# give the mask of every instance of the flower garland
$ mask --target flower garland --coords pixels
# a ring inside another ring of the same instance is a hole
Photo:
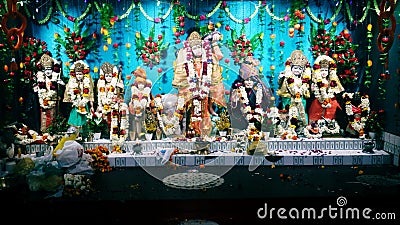
[[[132,95],[131,99],[131,103],[134,111],[130,111],[137,117],[141,117],[143,114],[144,109],[148,106],[150,99],[150,95],[152,84],[151,80],[146,80],[146,84],[143,90],[139,89],[136,83],[131,86],[131,91]],[[138,98],[141,96],[141,99]]]
[[[191,94],[191,99],[193,99],[194,110],[191,119],[192,122],[201,121],[202,110],[201,105],[199,100],[203,100],[208,96],[210,89],[211,85],[212,65],[212,54],[211,47],[209,41],[202,41],[202,47],[205,52],[202,56],[200,74],[198,74],[194,64],[194,60],[192,50],[187,40],[183,43],[187,54],[186,62],[184,64],[188,82],[189,84],[189,91]]]
[[[372,31],[372,24],[368,24],[367,27],[367,45],[366,49],[367,55],[367,61],[365,70],[365,74],[364,83],[365,87],[369,89],[371,84],[372,84],[372,78],[371,71],[373,63],[371,59],[372,45],[372,40],[373,36]]]
[[[240,97],[240,101],[243,105],[243,112],[246,113],[246,118],[249,122],[253,119],[255,119],[260,122],[262,122],[263,117],[264,113],[262,108],[261,105],[263,96],[262,89],[262,85],[260,84],[259,83],[255,89],[256,91],[256,100],[254,112],[252,112],[251,106],[250,106],[248,97],[244,86],[240,86],[239,88],[239,92],[238,93]]]
[[[254,111],[252,111],[247,94],[247,93],[244,86],[240,86],[239,89],[239,93],[238,91],[240,101],[243,105],[243,111],[246,115],[246,118],[248,122],[247,132],[248,136],[248,138],[250,141],[254,140],[258,140],[262,137],[263,133],[262,131],[257,129],[251,121],[257,120],[258,122],[262,123],[264,113],[262,108],[261,105],[263,96],[262,89],[262,85],[258,83],[256,89],[255,87],[256,93],[256,100],[255,107]]]
[[[63,16],[65,17],[72,22],[78,22],[84,19],[88,14],[89,13],[92,6],[91,2],[90,4],[89,2],[85,10],[80,16],[76,17],[76,18],[71,16],[66,13],[64,9],[63,9],[59,0],[56,0],[56,3],[57,7]]]
[[[42,25],[48,22],[50,19],[53,11],[52,0],[50,2],[51,5],[48,11],[46,16],[44,16],[46,17],[40,20],[34,20],[36,19],[34,15],[32,16],[32,15],[29,10],[28,7],[24,7],[25,9],[25,11],[28,17],[32,17],[32,19],[32,20],[37,21],[38,24],[41,25]]]
[[[51,78],[47,77],[44,72],[40,71],[37,74],[38,91],[39,103],[41,108],[46,109],[50,109],[56,106],[57,100],[57,83],[60,77],[60,73],[57,73],[53,71],[52,74]]]
[[[72,103],[72,106],[77,108],[77,112],[81,114],[87,114],[86,105],[87,105],[89,101],[89,96],[93,93],[90,93],[92,82],[90,74],[90,70],[88,64],[87,64],[81,60],[80,60],[76,62],[70,67],[70,79],[68,84],[69,90],[66,90],[69,97]],[[82,63],[84,65],[83,74],[83,81],[79,82],[76,77],[75,69],[75,65],[78,63]]]
[[[161,95],[157,95],[155,99],[154,98],[155,107],[157,111],[157,119],[159,123],[159,125],[164,134],[168,136],[174,134],[178,128],[179,127],[179,123],[183,116],[184,108],[184,97],[180,96],[178,98],[177,102],[177,106],[172,118],[167,116],[164,112],[163,108],[162,99]]]
[[[141,3],[139,1],[138,5],[140,9],[140,10],[145,18],[150,21],[153,22],[159,23],[164,21],[170,14],[173,8],[174,4],[171,3],[167,11],[163,16],[154,18],[150,17],[143,8]]]
[[[354,93],[343,93],[343,98],[348,101],[346,101],[345,110],[347,116],[354,116],[355,114],[359,115],[359,118],[354,118],[352,122],[351,120],[349,123],[349,128],[359,133],[360,138],[361,138],[365,137],[364,130],[366,121],[367,121],[370,110],[369,104],[370,106],[369,97],[367,96],[362,96],[361,98],[361,102],[358,106],[354,106],[351,101],[353,99]]]
[[[314,80],[311,86],[311,90],[312,90],[316,98],[319,102],[323,104],[322,107],[330,107],[330,99],[334,98],[336,94],[340,93],[345,90],[341,85],[339,80],[336,74],[336,65],[333,59],[327,56],[322,55],[318,57],[314,64],[314,76],[315,74]],[[322,76],[320,70],[321,66],[320,64],[322,60],[328,60],[330,69],[329,74],[329,80],[323,77]]]
[[[371,4],[370,0],[368,0],[367,3],[367,5],[365,9],[363,10],[364,12],[363,16],[358,20],[355,20],[351,14],[350,9],[349,3],[345,3],[346,9],[346,10],[348,17],[349,21],[353,23],[354,24],[362,23],[366,18],[368,14],[370,7],[370,2]]]
[[[311,77],[311,71],[309,65],[308,63],[304,72],[301,77],[298,77],[293,74],[290,69],[290,65],[287,65],[286,71],[287,77],[284,82],[286,82],[288,90],[293,99],[294,96],[294,102],[298,103],[302,103],[302,101],[301,96],[306,95],[308,95],[309,82]],[[287,72],[290,71],[289,73]]]
[[[225,7],[224,9],[230,19],[234,21],[235,23],[246,24],[252,20],[257,14],[261,5],[261,1],[259,1],[257,5],[255,4],[254,3],[255,9],[252,14],[248,17],[243,19],[238,19],[232,15],[232,14],[229,9],[229,7]]]
[[[118,72],[116,66],[114,66],[112,76],[110,83],[106,84],[106,81],[103,74],[101,74],[97,84],[98,94],[98,106],[102,106],[101,110],[103,114],[107,114],[107,113],[111,112],[111,105],[113,105],[117,96],[117,84],[119,83]]]
[[[307,13],[313,21],[317,23],[321,23],[324,22],[324,21],[316,17],[312,12],[308,4],[306,7],[306,11]],[[328,20],[330,21],[334,21],[335,19],[338,15],[341,10],[343,1],[341,1],[343,0],[339,1],[339,4],[336,9],[334,13]],[[368,12],[367,9],[366,12]]]
[[[127,137],[128,132],[127,131],[129,127],[128,115],[129,113],[127,104],[123,102],[117,102],[119,103],[113,105],[112,112],[111,125],[110,134],[113,147],[114,146],[122,146],[125,141]]]

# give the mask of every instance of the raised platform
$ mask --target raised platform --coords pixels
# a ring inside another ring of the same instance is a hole
[[[276,138],[272,138],[262,142],[265,146],[269,155],[265,156],[261,155],[249,155],[245,152],[239,153],[233,151],[238,144],[236,141],[216,142],[209,143],[209,148],[210,154],[206,155],[190,154],[178,154],[172,155],[170,162],[182,166],[194,167],[203,166],[247,166],[251,165],[258,166],[304,166],[315,165],[319,166],[344,165],[379,165],[392,164],[393,160],[393,155],[383,150],[374,150],[373,154],[363,152],[364,143],[370,140],[346,138],[303,139],[295,140],[281,140]],[[142,141],[138,142],[128,141],[122,147],[125,153],[112,153],[108,155],[111,167],[138,167],[161,166],[165,165],[166,160],[159,154],[161,150],[177,148],[181,150],[193,150],[196,146],[196,142],[170,141],[155,140],[153,141]],[[111,142],[107,140],[101,140],[94,142],[87,142],[83,143],[84,150],[94,148],[101,145],[111,150],[112,148]],[[44,151],[49,147],[46,145],[31,145],[26,148],[28,154]]]

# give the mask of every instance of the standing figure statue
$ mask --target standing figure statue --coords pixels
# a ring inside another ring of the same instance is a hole
[[[277,91],[277,93],[282,99],[283,109],[287,108],[286,105],[297,108],[298,115],[295,115],[298,122],[302,122],[302,126],[300,123],[297,128],[308,125],[308,117],[306,111],[306,99],[310,97],[310,87],[311,71],[309,63],[306,57],[301,50],[294,50],[289,57],[286,62],[286,66],[284,72],[280,74],[279,80],[280,86]]]
[[[66,88],[63,101],[72,103],[72,108],[69,116],[68,123],[69,125],[77,127],[78,132],[87,121],[87,117],[89,113],[94,113],[94,95],[93,82],[92,78],[90,74],[90,69],[87,63],[81,60],[77,60],[70,68],[70,78],[66,86]]]
[[[123,101],[124,86],[120,72],[116,66],[108,62],[104,62],[100,68],[100,77],[97,83],[97,97],[98,101],[97,110],[107,122],[110,133],[110,139],[118,139],[126,137],[129,124],[127,120],[128,115],[127,106]]]
[[[52,122],[56,115],[59,99],[58,93],[59,89],[59,85],[66,85],[61,79],[60,72],[60,63],[47,54],[43,54],[38,63],[37,66],[39,70],[36,75],[37,79],[37,84],[33,89],[38,93],[40,109],[40,131],[45,132]]]
[[[176,60],[174,63],[174,74],[172,86],[178,90],[178,97],[184,98],[186,124],[183,125],[182,130],[185,133],[190,126],[194,131],[194,136],[206,136],[210,134],[212,129],[212,123],[211,116],[218,116],[215,109],[222,110],[226,108],[225,89],[222,80],[221,68],[219,62],[223,57],[222,53],[218,45],[218,41],[221,36],[219,32],[214,32],[203,41],[198,31],[192,31],[184,43],[184,47],[177,52]]]
[[[231,116],[232,124],[232,128],[236,128],[241,130],[247,128],[249,121],[254,119],[260,123],[260,126],[264,116],[265,112],[271,103],[270,100],[271,95],[265,84],[264,84],[259,75],[259,67],[260,61],[253,58],[252,54],[249,54],[240,66],[239,75],[235,81],[232,84],[230,92],[230,99],[228,109]]]
[[[340,82],[338,77],[336,74],[336,65],[334,61],[330,56],[322,55],[317,57],[314,63],[312,79],[311,90],[315,97],[315,99],[313,100],[309,109],[309,122],[317,122],[321,119],[328,119],[332,120],[335,119],[336,111],[340,106],[336,98],[337,95],[344,91],[344,89]]]
[[[138,140],[141,138],[141,134],[144,133],[144,124],[146,116],[146,109],[149,105],[151,99],[151,95],[152,81],[147,78],[146,71],[142,68],[139,67],[131,73],[135,76],[134,83],[130,86],[131,90],[130,89],[131,93],[129,105],[130,121],[130,126],[129,137],[131,141]]]

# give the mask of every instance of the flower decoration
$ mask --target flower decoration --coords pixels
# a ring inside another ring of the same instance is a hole
[[[96,40],[92,34],[88,35],[88,30],[82,30],[82,23],[80,26],[77,21],[74,24],[74,29],[71,33],[71,29],[64,25],[64,33],[65,37],[63,38],[57,33],[54,34],[55,39],[56,44],[57,42],[56,51],[59,51],[62,45],[65,50],[65,52],[70,60],[70,61],[74,62],[78,60],[84,60],[92,50],[97,49]]]
[[[304,13],[300,10],[303,9],[306,5],[307,3],[304,1],[291,0],[291,6],[289,12],[290,14],[286,17],[285,21],[289,21],[289,28],[290,26],[289,32],[289,36],[292,37],[294,36],[294,30],[298,30],[300,34],[301,33],[304,33],[304,28],[303,23],[305,22],[301,22],[305,19],[305,13]]]
[[[144,65],[148,66],[151,70],[155,65],[159,65],[161,58],[161,52],[169,47],[169,43],[163,43],[164,41],[164,36],[161,34],[157,36],[157,39],[154,38],[155,27],[153,26],[150,31],[149,37],[147,38],[146,38],[139,32],[136,33],[136,37],[137,37],[135,41],[136,45],[136,54],[138,59],[142,59]]]
[[[71,197],[73,196],[77,196],[89,194],[90,192],[94,191],[93,184],[92,186],[92,181],[84,175],[78,174],[72,174],[66,173],[68,174],[64,174],[63,179],[64,177],[64,186],[63,195]]]
[[[336,26],[332,26],[329,31],[325,30],[325,23],[319,23],[317,28],[311,24],[312,27],[311,32],[311,36],[314,37],[311,42],[311,50],[314,58],[316,58],[320,55],[328,55],[336,61],[337,67],[337,74],[341,81],[343,85],[350,85],[354,84],[358,80],[357,69],[356,67],[360,64],[355,54],[355,50],[357,49],[358,45],[352,43],[351,35],[347,29],[342,30],[338,35],[335,34],[336,30]]]
[[[110,35],[109,30],[111,28],[114,26],[116,20],[118,20],[118,16],[114,16],[114,11],[112,5],[108,3],[103,3],[101,8],[100,6],[99,8],[100,16],[101,34],[103,34],[103,40],[107,40],[107,37],[108,39]]]
[[[186,11],[185,6],[180,3],[180,0],[174,0],[173,3],[174,5],[173,10],[173,20],[176,26],[173,27],[173,29],[175,44],[177,44],[181,43],[180,36],[184,35],[185,33],[184,27],[185,25],[184,21],[185,19],[185,15]]]
[[[365,123],[365,127],[366,131],[379,133],[383,131],[384,129],[384,114],[385,114],[384,110],[381,110],[375,111],[374,110],[370,112]]]
[[[112,168],[109,163],[107,155],[109,154],[109,149],[103,146],[97,146],[97,147],[93,149],[89,149],[84,152],[92,156],[93,161],[91,163],[90,161],[90,166],[97,171],[103,172],[108,172],[112,170]]]
[[[227,45],[228,47],[231,51],[231,56],[234,61],[234,65],[239,65],[244,61],[247,56],[254,55],[254,53],[261,41],[261,36],[264,36],[263,32],[258,33],[254,35],[251,39],[247,39],[246,35],[243,30],[243,32],[238,38],[237,35],[236,30],[232,29],[231,32],[231,40],[227,40]]]
[[[41,41],[41,40],[34,37],[25,37],[22,46],[21,50],[23,57],[22,61],[20,65],[20,71],[22,76],[23,82],[23,83],[32,85],[36,82],[34,74],[41,68],[36,68],[36,65],[40,58],[43,54],[50,54],[50,53],[47,48],[47,44],[45,41]],[[60,72],[58,67],[58,72]]]
[[[127,138],[129,125],[128,118],[128,105],[121,100],[117,100],[120,102],[118,104],[114,104],[112,109],[111,116],[111,128],[110,132],[112,144],[114,146],[122,146],[126,139]]]

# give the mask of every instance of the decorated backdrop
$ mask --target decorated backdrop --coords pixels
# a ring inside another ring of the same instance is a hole
[[[261,61],[259,69],[261,78],[272,90],[275,95],[279,72],[284,70],[285,62],[293,50],[298,49],[303,51],[312,64],[317,56],[323,54],[329,55],[337,61],[338,74],[347,92],[361,92],[371,95],[372,109],[387,111],[386,116],[394,121],[388,129],[399,134],[400,121],[397,117],[400,99],[398,88],[398,62],[399,54],[396,24],[399,19],[398,3],[394,0],[374,0],[352,1],[343,0],[327,1],[314,0],[296,1],[292,0],[280,1],[216,1],[212,0],[194,1],[179,0],[161,1],[117,0],[113,1],[85,0],[62,1],[58,0],[38,1],[1,1],[0,6],[0,14],[2,18],[2,31],[0,31],[0,60],[2,64],[0,71],[0,84],[2,115],[1,126],[16,120],[26,120],[33,106],[29,104],[28,94],[35,80],[36,64],[42,54],[49,53],[62,62],[62,78],[68,80],[69,68],[74,60],[86,60],[92,70],[91,73],[95,81],[99,78],[99,66],[106,61],[122,66],[122,76],[127,86],[130,82],[131,72],[139,66],[146,70],[148,78],[153,81],[153,94],[176,92],[171,85],[176,50],[183,47],[182,42],[186,39],[188,30],[196,26],[204,36],[209,32],[210,21],[222,35],[221,48],[225,57],[222,61],[224,84],[228,90],[237,76],[240,62],[249,49],[255,53],[255,57]],[[275,104],[279,104],[278,97]]]

